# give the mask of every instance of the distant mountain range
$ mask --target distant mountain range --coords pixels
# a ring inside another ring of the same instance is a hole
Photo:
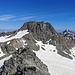
[[[55,30],[59,33],[62,33],[66,30],[68,30],[66,29],[57,29]],[[75,32],[75,30],[74,30],[67,29],[69,30],[73,32]]]
[[[17,29],[0,29],[0,32],[11,32]]]
[[[72,31],[68,29],[66,29],[63,33],[66,38],[69,39],[75,39],[75,32]]]

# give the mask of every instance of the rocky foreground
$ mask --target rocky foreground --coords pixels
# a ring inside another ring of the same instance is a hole
[[[50,75],[48,72],[47,66],[39,59],[38,58],[37,56],[36,58],[36,54],[32,52],[32,51],[27,48],[23,49],[20,49],[12,54],[12,57],[8,60],[5,61],[3,67],[0,71],[0,75]]]

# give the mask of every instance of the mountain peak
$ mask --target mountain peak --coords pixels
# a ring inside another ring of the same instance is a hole
[[[63,33],[65,37],[67,37],[69,39],[75,39],[75,33],[72,31],[68,29],[66,29]]]
[[[22,27],[19,29],[22,30],[28,29],[28,30],[33,32],[35,28],[37,31],[38,27],[40,31],[41,31],[46,28],[51,29],[55,30],[54,29],[53,26],[49,23],[48,22],[46,23],[42,21],[43,22],[38,22],[32,21],[24,23]],[[32,31],[32,29],[33,29],[33,30]]]
[[[69,31],[69,29],[64,30],[67,31]]]
[[[57,35],[57,33],[51,24],[47,22],[47,23],[42,22],[44,21],[40,22],[30,21],[31,22],[27,22],[23,24],[23,26],[18,30],[25,30],[26,29],[33,35],[35,39],[40,40],[43,42],[45,42],[49,40],[51,36]]]

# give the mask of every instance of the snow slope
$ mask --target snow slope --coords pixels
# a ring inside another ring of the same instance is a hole
[[[24,31],[20,31],[14,36],[10,37],[10,35],[8,36],[1,36],[0,38],[0,42],[4,42],[14,39],[20,38],[29,33],[28,30],[22,30]]]
[[[12,55],[9,56],[4,58],[0,60],[0,67],[3,66],[5,60],[9,60],[12,56]]]
[[[75,75],[75,58],[72,60],[69,59],[61,56],[57,54],[57,50],[55,46],[47,44],[43,44],[41,41],[37,41],[36,45],[39,45],[40,46],[40,50],[38,51],[33,51],[35,52],[37,57],[40,59],[41,59],[42,62],[48,66],[48,69],[51,75]],[[45,48],[45,49],[44,51],[41,47]],[[54,52],[54,50],[55,50],[55,51]]]
[[[75,56],[75,47],[74,47],[70,50],[71,52],[71,54]]]
[[[4,56],[5,55],[2,51],[0,47],[0,57]]]

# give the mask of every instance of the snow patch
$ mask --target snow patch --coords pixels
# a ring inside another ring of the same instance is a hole
[[[51,39],[47,41],[47,44],[50,44],[48,43],[52,40]]]
[[[38,46],[39,44],[40,48],[40,50],[42,50],[41,46],[42,47],[46,50],[50,51],[54,51],[55,50],[57,52],[56,46],[55,46],[48,44],[43,44],[42,41],[35,41],[37,42],[36,45]]]
[[[14,39],[20,38],[29,33],[28,30],[22,30],[24,31],[19,31],[16,35],[9,38],[9,36],[1,36],[0,38],[0,42],[4,42]]]
[[[56,47],[52,45],[44,44],[40,41],[36,41],[38,42],[36,44],[40,46],[40,50],[38,51],[33,51],[35,52],[37,57],[40,59],[41,59],[42,62],[48,66],[49,73],[52,75],[75,75],[75,59],[71,60],[61,56],[58,54],[57,55],[57,50]],[[50,48],[52,50],[56,50],[55,52],[50,51]],[[45,49],[44,51],[41,47],[43,46]]]
[[[75,56],[75,48],[74,46],[71,50],[70,48],[71,54]]]
[[[1,46],[0,48],[0,57],[4,56],[5,55],[2,51]]]
[[[1,36],[0,38],[0,42],[4,42],[9,36]]]
[[[8,41],[7,44],[10,44],[10,41]]]
[[[15,35],[15,38],[20,38],[29,33],[28,30],[22,30],[24,31],[20,31],[16,34],[18,35]]]
[[[7,57],[6,57],[1,60],[0,61],[0,67],[4,65],[4,61],[7,60],[8,60],[13,56],[11,55]]]
[[[18,50],[17,46],[15,49]]]
[[[26,41],[26,40],[23,39],[21,40],[24,45],[28,45]]]

